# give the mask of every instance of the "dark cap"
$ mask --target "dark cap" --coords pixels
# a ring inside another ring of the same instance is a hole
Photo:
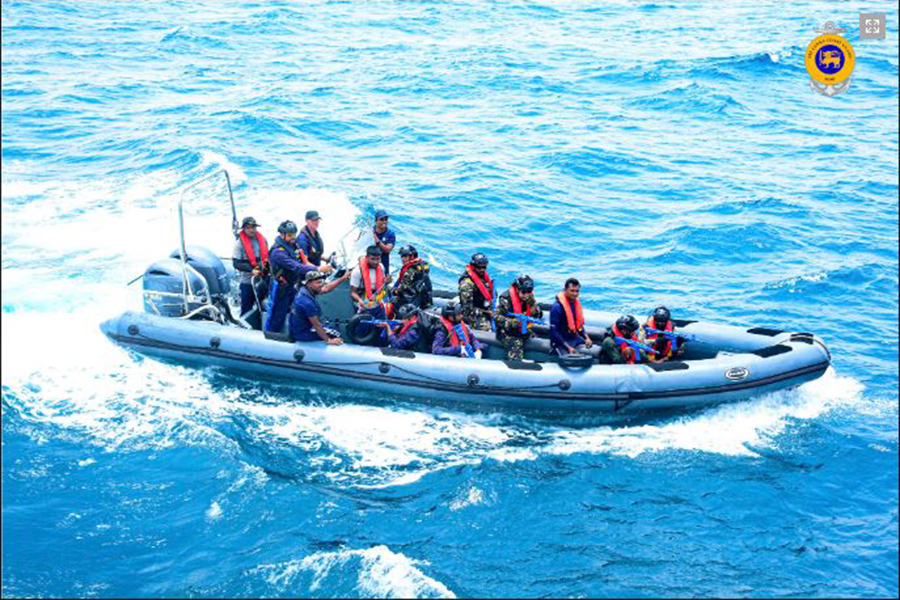
[[[245,227],[249,225],[258,226],[259,226],[258,222],[252,216],[248,216],[243,219],[241,227]]]
[[[383,209],[379,209],[375,211],[375,215],[374,216],[375,220],[378,220],[389,216],[387,212]]]
[[[304,277],[304,283],[307,283],[321,279],[327,278],[326,274],[316,270],[311,270],[306,273]]]
[[[314,210],[311,210],[306,212],[305,218],[306,220],[310,220],[321,219],[321,218],[318,212]]]
[[[367,247],[366,252],[367,256],[375,256],[380,257],[382,254],[382,252],[378,246],[372,245]]]

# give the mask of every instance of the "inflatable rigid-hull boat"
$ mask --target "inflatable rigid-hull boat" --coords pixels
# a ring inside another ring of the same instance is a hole
[[[333,346],[320,342],[291,342],[284,336],[208,321],[178,318],[128,311],[103,323],[100,328],[112,341],[147,356],[228,368],[241,372],[291,378],[304,382],[418,397],[429,402],[516,407],[547,412],[568,411],[587,412],[679,407],[734,401],[762,393],[793,387],[821,376],[830,364],[830,352],[815,335],[762,328],[745,328],[676,320],[677,331],[693,337],[686,347],[685,360],[627,365],[592,365],[586,368],[567,368],[552,360],[547,339],[535,338],[526,343],[526,358],[535,357],[538,361],[504,361],[502,348],[490,332],[476,333],[487,346],[484,359],[478,360],[350,344]],[[618,315],[585,310],[588,331],[598,339],[602,328],[610,325]]]

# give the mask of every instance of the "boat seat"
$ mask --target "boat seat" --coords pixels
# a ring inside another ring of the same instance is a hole
[[[533,337],[526,341],[524,348],[525,352],[532,352],[544,354],[556,358],[556,353],[552,350],[549,338]],[[503,349],[503,344],[497,338],[495,332],[476,330],[472,330],[474,336],[483,344]],[[600,345],[596,343],[588,351],[596,360],[599,356],[600,350]]]

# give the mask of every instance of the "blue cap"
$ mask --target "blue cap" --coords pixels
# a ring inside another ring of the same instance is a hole
[[[378,211],[377,209],[374,216],[375,220],[376,220],[387,217],[389,216],[387,212],[383,209],[379,209]]]
[[[318,212],[314,210],[311,210],[306,212],[305,217],[306,220],[310,220],[321,219]]]

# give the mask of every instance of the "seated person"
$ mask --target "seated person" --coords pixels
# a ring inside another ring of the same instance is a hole
[[[295,296],[289,316],[289,332],[291,341],[323,341],[333,345],[339,345],[343,343],[337,330],[326,326],[321,321],[321,310],[316,297],[322,293],[328,293],[351,276],[349,271],[342,276],[326,284],[324,282],[326,275],[319,271],[313,270],[307,272],[304,278],[304,283]]]
[[[466,323],[462,321],[461,311],[458,305],[451,302],[444,306],[441,313],[441,325],[436,327],[434,339],[432,346],[432,353],[436,355],[457,356],[480,359],[482,355],[482,345],[473,335]]]
[[[649,356],[651,361],[660,362],[664,362],[674,357],[680,357],[684,352],[684,344],[683,339],[679,338],[674,344],[670,336],[662,335],[647,331],[645,339],[647,344],[657,350],[658,354]],[[675,328],[673,321],[671,319],[670,311],[664,306],[660,306],[655,309],[653,314],[646,320],[646,327],[652,329],[668,332],[674,334]]]
[[[402,321],[403,324],[392,328],[388,322],[383,322],[379,324],[387,333],[389,347],[394,349],[409,350],[415,350],[423,336],[419,322],[419,310],[414,306],[410,304],[405,304],[398,309],[397,314],[398,320]]]
[[[432,292],[432,286],[429,273],[430,268],[427,262],[418,257],[417,249],[411,245],[405,245],[398,250],[403,263],[397,278],[397,282],[392,291],[395,305],[412,304],[419,308],[429,308],[433,305]]]
[[[631,315],[623,315],[614,323],[610,330],[610,334],[602,340],[599,360],[601,364],[632,364],[646,360],[648,354],[642,350],[638,350],[623,341],[616,341],[617,336],[621,340],[630,340],[634,342],[641,343],[639,335],[640,326],[636,318]]]
[[[584,353],[594,344],[584,329],[584,319],[583,312],[579,298],[580,290],[580,282],[574,278],[570,278],[565,282],[564,291],[557,294],[556,301],[550,310],[550,335],[551,347],[560,355],[575,353]]]
[[[538,320],[542,319],[542,311],[534,296],[534,283],[531,277],[526,274],[517,278],[510,287],[499,296],[496,315],[497,335],[507,352],[507,360],[515,360],[520,361],[524,359],[524,343],[534,335],[531,331],[532,323],[527,321],[523,329],[523,321],[513,315],[518,314]]]
[[[486,256],[480,252],[473,254],[464,274],[458,279],[458,286],[462,317],[472,328],[484,331],[492,331],[494,327],[494,284],[487,270],[489,262]]]
[[[355,269],[350,280],[350,295],[353,301],[357,305],[359,312],[368,312],[377,318],[385,318],[386,312],[384,304],[380,300],[379,295],[386,291],[385,286],[390,283],[391,279],[390,275],[385,273],[381,262],[382,252],[377,246],[372,245],[367,248],[366,256],[359,258],[359,269]]]

